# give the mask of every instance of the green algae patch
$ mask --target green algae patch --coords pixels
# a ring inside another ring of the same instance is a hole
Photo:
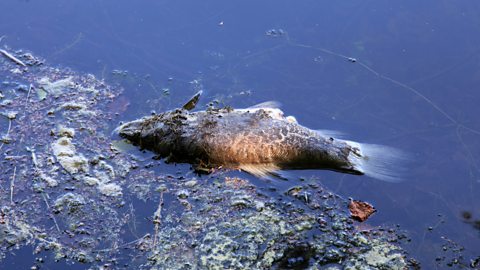
[[[170,202],[168,207],[158,208],[154,216],[162,216],[161,225],[149,240],[153,247],[146,267],[154,269],[183,269],[191,267],[201,269],[322,269],[329,267],[336,269],[347,267],[354,269],[374,269],[378,266],[382,269],[395,269],[399,266],[406,266],[406,256],[402,249],[390,242],[395,237],[388,233],[359,232],[346,211],[347,202],[325,190],[311,190],[307,185],[300,188],[309,192],[309,202],[302,201],[305,194],[291,195],[292,205],[270,200],[258,193],[258,189],[246,180],[229,178],[217,179],[191,187],[188,181],[176,183],[170,187],[169,192],[179,189],[183,192],[190,190],[189,196],[180,196],[176,193],[176,200]],[[171,211],[180,208],[184,211]]]
[[[68,92],[68,90],[74,87],[74,82],[72,77],[68,77],[63,79],[53,80],[51,78],[47,77],[43,77],[38,80],[37,83],[43,91],[44,91],[48,94],[55,96],[53,97],[58,97],[64,93],[64,92]]]
[[[72,174],[75,174],[79,172],[84,172],[88,171],[88,160],[81,154],[76,154],[76,149],[70,138],[62,137],[51,144],[51,147],[54,155],[62,167],[68,172]]]

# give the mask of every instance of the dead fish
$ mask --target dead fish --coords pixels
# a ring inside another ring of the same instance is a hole
[[[299,124],[294,117],[284,115],[275,102],[266,102],[246,109],[220,108],[209,108],[203,111],[191,111],[197,103],[201,93],[198,93],[181,108],[125,123],[116,129],[119,135],[141,148],[153,151],[172,162],[191,163],[197,169],[218,167],[242,170],[260,177],[264,177],[271,174],[275,175],[280,170],[311,169],[324,169],[358,175],[366,175],[386,181],[397,181],[401,178],[392,168],[396,167],[399,160],[405,158],[403,153],[391,147],[361,143],[334,138],[335,132],[313,130]]]

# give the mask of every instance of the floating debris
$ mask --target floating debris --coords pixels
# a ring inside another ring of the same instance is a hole
[[[287,33],[282,29],[270,29],[265,32],[266,35],[272,37],[280,37],[285,35]]]
[[[21,66],[26,67],[26,64],[24,63],[20,60],[5,50],[1,49],[0,48],[0,53],[2,54],[9,59],[17,64]]]
[[[357,59],[356,58],[348,57],[347,60],[353,63],[357,62]]]
[[[114,70],[110,73],[113,75],[122,76],[124,77],[128,75],[129,74],[128,71],[124,70]]]
[[[358,221],[362,222],[368,219],[376,210],[372,205],[366,202],[365,202],[353,200],[349,203],[349,208],[351,215],[352,218]]]

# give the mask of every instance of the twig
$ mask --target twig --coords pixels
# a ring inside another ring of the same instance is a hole
[[[31,84],[30,83],[29,88],[26,99],[25,104],[25,108],[26,108],[29,98],[32,88],[33,90],[33,85]]]
[[[131,225],[129,223],[129,227],[130,231],[135,237],[139,238],[138,234],[137,236],[136,218],[133,205],[134,204],[130,203],[129,208],[130,213]]]
[[[13,120],[9,118],[9,123],[6,135],[4,136],[7,137],[8,137],[9,133],[11,129],[12,121]],[[0,150],[2,149],[5,143],[5,142],[2,141],[2,144],[0,146]]]
[[[110,248],[95,250],[91,251],[94,252],[98,253],[101,252],[109,252],[115,249],[117,249],[127,247],[133,244],[139,243],[141,241],[146,237],[144,236],[142,237],[140,237],[135,240],[128,242],[118,246],[115,248]]]
[[[156,245],[159,227],[161,223],[161,214],[163,202],[163,192],[160,193],[160,198],[158,207],[154,214],[154,218],[153,223],[155,224],[154,233],[154,237],[152,247],[153,249]]]
[[[27,150],[31,152],[31,155],[32,161],[35,167],[35,169],[38,169],[38,162],[35,152],[35,148],[28,148]]]
[[[53,214],[50,214],[50,217],[51,215],[53,221],[54,221],[55,226],[58,232],[60,232],[61,231],[57,222]],[[47,206],[47,209],[50,210],[50,206],[44,194],[45,193],[41,193],[42,197],[44,200]]]
[[[9,59],[17,64],[22,66],[25,67],[26,67],[26,64],[24,63],[20,60],[11,54],[6,51],[2,49],[0,49],[0,53],[2,53],[5,57],[9,58]]]
[[[10,185],[10,201],[12,205],[14,204],[13,201],[13,196],[15,183],[16,171],[16,165],[14,168],[12,179]]]

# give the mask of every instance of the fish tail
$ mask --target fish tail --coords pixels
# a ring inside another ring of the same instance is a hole
[[[410,158],[407,154],[400,150],[387,146],[380,145],[359,143],[350,141],[346,142],[356,150],[350,153],[348,158],[351,164],[354,166],[355,170],[366,175],[379,180],[390,182],[399,182],[405,179],[405,164]]]

